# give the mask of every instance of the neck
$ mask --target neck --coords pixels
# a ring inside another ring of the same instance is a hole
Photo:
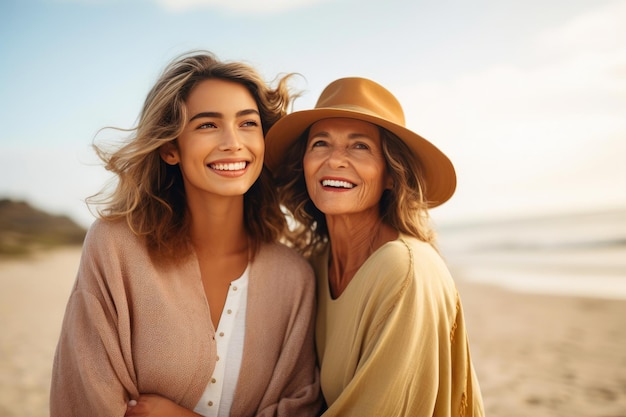
[[[198,252],[206,252],[216,255],[228,255],[248,249],[248,237],[243,220],[243,196],[233,198],[220,198],[209,201],[195,202],[188,201],[188,208],[190,219],[190,231],[192,244]]]
[[[382,219],[377,215],[327,216],[327,221],[331,246],[331,254],[329,268],[329,278],[331,291],[334,297],[338,297],[348,285],[358,270],[369,257],[373,253],[384,244],[398,238],[398,233],[389,226],[382,223]]]

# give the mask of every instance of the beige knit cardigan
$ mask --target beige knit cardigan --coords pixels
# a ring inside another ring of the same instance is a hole
[[[50,416],[103,417],[124,416],[128,399],[149,393],[162,395],[191,410],[198,402],[212,374],[217,358],[215,336],[195,254],[177,266],[161,267],[151,262],[144,245],[122,221],[113,223],[96,220],[87,234],[75,284],[70,295],[53,364],[50,401]],[[261,247],[250,267],[244,352],[231,416],[315,416],[320,405],[319,380],[315,362],[314,343],[315,285],[312,270],[306,261],[290,249],[276,243]]]

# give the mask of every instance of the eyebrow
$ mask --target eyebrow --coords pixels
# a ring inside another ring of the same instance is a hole
[[[196,119],[201,118],[222,118],[225,116],[221,113],[217,112],[202,112],[193,116],[189,121],[190,122]],[[247,109],[236,112],[236,117],[247,116],[245,115],[255,114],[260,117],[260,113],[254,109]]]
[[[370,135],[366,133],[362,133],[357,131],[356,132],[348,134],[348,140],[353,140],[364,139],[375,140],[375,138]],[[319,137],[323,137],[327,138],[331,136],[329,132],[325,131],[319,131],[312,135],[310,135],[309,139],[311,139]]]

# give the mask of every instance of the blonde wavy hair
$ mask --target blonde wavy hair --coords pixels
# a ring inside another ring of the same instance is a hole
[[[409,235],[435,246],[436,235],[430,224],[430,217],[424,191],[424,185],[420,178],[420,164],[417,158],[404,142],[395,135],[379,126],[383,153],[386,163],[386,167],[392,178],[393,186],[391,190],[385,190],[379,203],[381,220],[403,234]],[[311,257],[328,243],[328,230],[325,215],[313,203],[307,192],[303,166],[303,158],[305,153],[309,132],[308,128],[287,151],[275,176],[280,202],[291,219],[290,226],[283,237],[284,241],[307,257]]]
[[[144,238],[150,253],[154,259],[165,260],[180,259],[191,253],[186,198],[180,167],[166,164],[160,157],[159,150],[161,146],[176,139],[182,132],[188,117],[185,102],[193,88],[202,81],[208,79],[221,79],[236,82],[246,87],[257,103],[261,117],[263,134],[278,120],[285,115],[291,102],[297,96],[288,89],[287,81],[294,74],[289,74],[277,79],[276,88],[271,88],[254,68],[241,62],[226,62],[218,60],[215,55],[207,51],[192,51],[177,57],[164,70],[148,94],[139,117],[136,127],[132,129],[112,128],[130,134],[116,150],[108,151],[94,142],[93,147],[107,170],[115,174],[117,182],[114,189],[108,193],[106,187],[86,200],[89,206],[98,205],[97,213],[100,218],[107,221],[125,220],[132,231],[137,235]],[[261,243],[276,241],[284,231],[286,225],[269,172],[264,166],[260,176],[244,196],[244,222],[255,252]]]

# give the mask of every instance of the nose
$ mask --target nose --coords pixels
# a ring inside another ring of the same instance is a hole
[[[327,161],[330,166],[334,168],[339,168],[347,166],[347,150],[343,147],[332,147],[329,151],[328,157]]]
[[[241,139],[236,129],[231,127],[232,128],[225,128],[221,137],[221,141],[219,147],[220,150],[225,151],[234,151],[242,149]]]

